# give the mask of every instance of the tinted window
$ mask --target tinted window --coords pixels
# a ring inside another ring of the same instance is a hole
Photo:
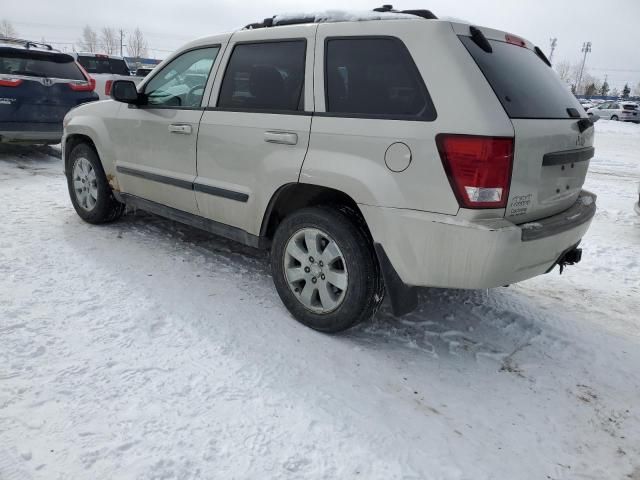
[[[420,117],[431,120],[435,118],[435,111],[418,71],[406,48],[399,40],[391,38],[355,38],[351,39],[327,39],[325,59],[325,77],[328,112],[369,115],[380,115],[398,117]]]
[[[242,44],[235,46],[226,69],[219,96],[218,106],[225,108],[258,109],[293,111],[302,109],[306,45],[304,41],[280,41],[256,44]]]
[[[622,107],[626,110],[635,110],[639,107],[637,105],[633,104],[626,104]]]
[[[123,59],[119,59],[104,57],[86,56],[78,55],[78,61],[88,73],[103,74],[112,74],[129,76],[130,73],[125,61]]]
[[[619,104],[613,103],[611,103],[609,108],[612,109],[620,109],[620,108]]]
[[[0,50],[0,74],[7,74],[29,76],[54,78],[76,80],[86,80],[79,68],[72,57],[68,55],[43,52],[31,52],[11,50]]]
[[[493,53],[484,52],[470,37],[460,36],[461,41],[475,60],[499,99],[510,118],[554,118],[561,119],[570,118],[567,108],[579,108],[579,104],[567,86],[548,65],[531,50],[501,41],[489,40]]]
[[[211,68],[219,51],[219,47],[209,47],[186,52],[170,62],[151,79],[145,88],[148,104],[169,107],[200,107],[205,88]]]

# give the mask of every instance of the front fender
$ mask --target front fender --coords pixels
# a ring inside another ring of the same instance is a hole
[[[110,123],[117,120],[117,114],[121,104],[108,100],[85,105],[71,111],[65,119],[62,144],[63,160],[68,158],[67,143],[75,136],[81,136],[89,138],[93,144],[99,156],[104,170],[108,178],[115,177],[115,166],[116,156],[113,141],[108,127]]]

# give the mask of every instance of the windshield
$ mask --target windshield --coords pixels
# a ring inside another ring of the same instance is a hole
[[[104,57],[86,56],[78,55],[78,61],[88,73],[97,74],[112,74],[117,75],[130,76],[130,72],[124,60],[120,59]]]
[[[86,79],[72,57],[68,55],[63,54],[29,51],[24,51],[9,49],[0,49],[0,74],[42,77],[56,78],[74,80],[86,80]]]
[[[532,50],[504,42],[489,39],[493,52],[485,52],[468,36],[459,36],[461,41],[474,59],[496,94],[510,118],[557,119],[571,118],[567,108],[580,109],[580,105],[567,86],[545,62]]]

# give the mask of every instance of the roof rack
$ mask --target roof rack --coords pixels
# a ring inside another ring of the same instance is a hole
[[[55,50],[51,45],[41,42],[36,42],[28,40],[9,37],[0,36],[0,42],[8,43],[12,43],[24,46],[26,49],[35,48],[45,49],[51,51]]]
[[[350,21],[345,18],[340,20],[328,20],[326,16],[316,15],[311,15],[307,14],[299,17],[291,16],[284,16],[280,18],[276,15],[270,18],[266,18],[261,22],[252,23],[245,26],[244,29],[253,29],[274,27],[278,26],[293,25],[313,23],[333,22]],[[430,20],[439,18],[429,10],[420,9],[416,10],[394,10],[392,5],[387,4],[372,10],[372,12],[397,14],[409,16],[414,16]]]

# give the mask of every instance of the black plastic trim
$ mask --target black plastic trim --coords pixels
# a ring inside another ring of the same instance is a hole
[[[116,166],[116,171],[127,175],[134,176],[148,180],[199,192],[245,203],[250,199],[248,194],[211,186],[167,176],[147,172],[123,166]]]
[[[416,309],[418,302],[417,288],[405,284],[399,276],[388,257],[383,247],[380,243],[375,243],[374,247],[379,263],[385,284],[385,288],[392,307],[393,314],[397,316],[401,316],[409,313]]]
[[[493,50],[491,45],[481,30],[474,26],[470,26],[469,29],[471,38],[476,44],[480,48],[484,51],[492,54]]]
[[[541,49],[537,46],[535,46],[534,49],[534,51],[538,56],[547,66],[552,67],[552,66],[549,60]]]
[[[586,161],[590,159],[594,156],[595,150],[593,147],[586,147],[584,148],[564,151],[548,153],[544,155],[542,165],[547,166],[561,165],[571,163],[576,163]]]
[[[521,239],[523,242],[537,240],[559,234],[577,227],[591,220],[594,216],[596,212],[596,203],[597,195],[583,190],[573,206],[566,210],[558,214],[539,220],[535,221],[536,226],[533,228],[522,228]],[[582,200],[587,198],[591,200],[587,202]]]
[[[116,171],[120,173],[145,179],[181,188],[192,190],[193,188],[193,182],[166,176],[143,171],[122,166],[116,166]]]
[[[203,110],[210,111],[235,112],[246,113],[274,114],[283,115],[311,116],[315,114],[309,111],[293,110],[283,110],[261,109],[240,108],[230,107],[208,107]]]
[[[229,190],[197,183],[193,183],[193,188],[195,191],[207,194],[229,199],[234,200],[245,203],[249,200],[249,194]]]
[[[243,244],[255,248],[264,249],[269,247],[270,243],[268,239],[251,234],[239,228],[231,226],[170,207],[136,196],[125,193],[119,193],[118,196],[120,200],[127,204],[148,212],[176,221]]]

